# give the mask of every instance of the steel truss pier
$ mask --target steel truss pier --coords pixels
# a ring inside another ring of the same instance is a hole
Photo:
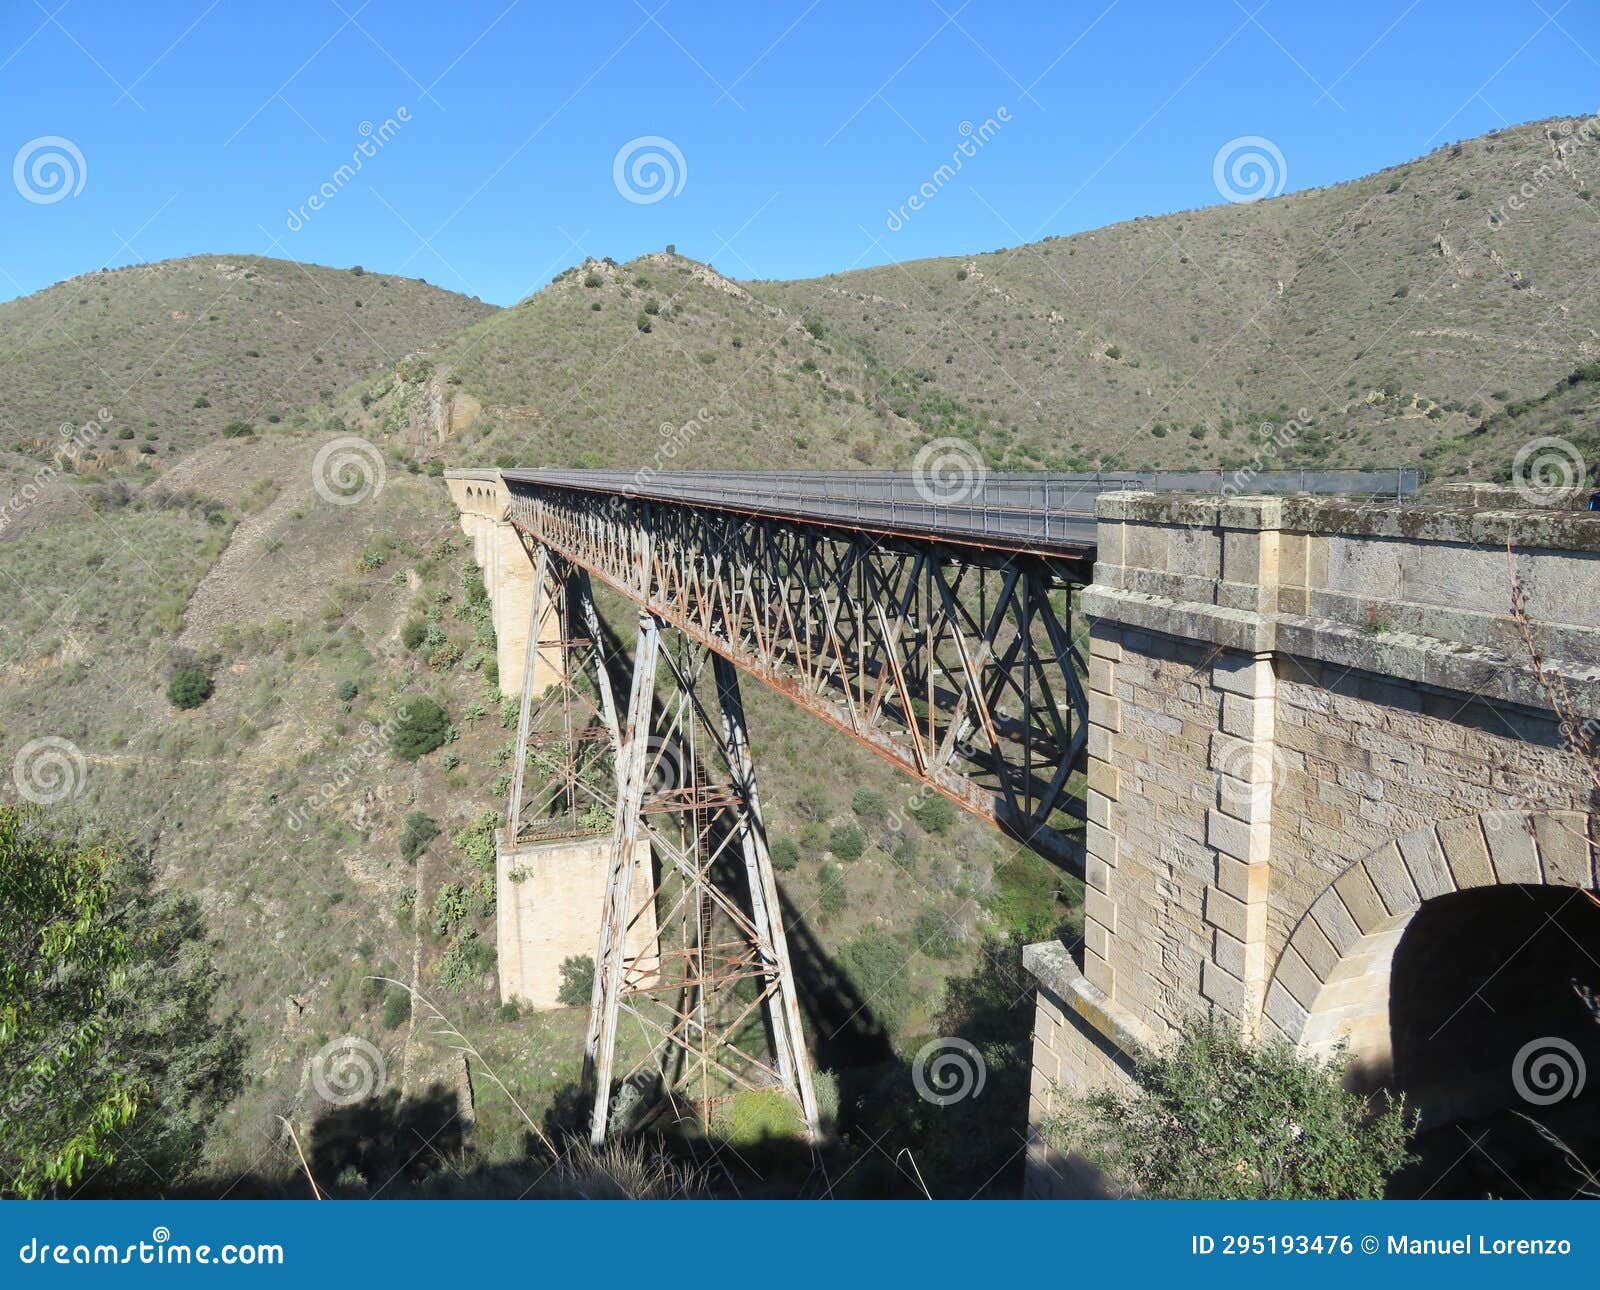
[[[593,1101],[589,1133],[598,1146],[611,1131],[638,1128],[658,1117],[709,1123],[720,1104],[741,1090],[782,1089],[795,1102],[797,1123],[814,1136],[818,1111],[760,804],[737,673],[729,661],[647,614],[641,615],[629,702],[620,724],[611,685],[611,670],[585,571],[549,547],[529,544],[535,575],[506,833],[511,843],[610,834],[608,869],[584,1064],[584,1084]]]

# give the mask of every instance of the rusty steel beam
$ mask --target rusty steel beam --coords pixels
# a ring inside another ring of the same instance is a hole
[[[1083,811],[1068,789],[1069,775],[1081,766],[1087,728],[1082,669],[1070,632],[1070,592],[1090,578],[1089,556],[992,549],[964,540],[886,533],[618,493],[608,494],[508,478],[509,518],[525,537],[592,574],[656,617],[836,727],[971,813],[1068,867],[1081,867],[1081,852],[1065,830]]]

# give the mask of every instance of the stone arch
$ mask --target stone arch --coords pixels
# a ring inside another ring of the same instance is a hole
[[[1389,1015],[1391,963],[1408,923],[1427,900],[1475,888],[1514,884],[1594,889],[1600,886],[1596,870],[1600,817],[1569,810],[1493,812],[1459,817],[1404,833],[1349,866],[1316,898],[1293,930],[1273,972],[1266,998],[1266,1026],[1310,1053],[1322,1057],[1344,1043],[1356,1065],[1378,1076],[1386,1073],[1391,1057]]]

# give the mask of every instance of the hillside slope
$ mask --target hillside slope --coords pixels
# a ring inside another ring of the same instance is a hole
[[[236,421],[257,424],[279,421],[307,405],[332,399],[351,383],[494,312],[492,307],[411,279],[257,257],[232,255],[191,257],[84,275],[0,306],[0,446],[10,449],[49,446],[63,423],[82,425],[106,412],[101,451],[137,440],[163,461],[181,454]]]
[[[947,426],[976,440],[991,464],[1167,466],[1244,463],[1257,451],[1257,425],[1310,411],[1311,429],[1282,450],[1296,463],[1352,464],[1409,461],[1512,401],[1539,396],[1569,370],[1600,353],[1600,212],[1590,199],[1600,164],[1600,144],[1574,145],[1572,118],[1518,126],[1451,146],[1359,180],[1246,205],[1222,205],[1131,222],[982,255],[910,262],[798,282],[744,284],[754,296],[816,323],[904,398],[930,431]],[[1514,211],[1508,202],[1524,183],[1535,194]]]

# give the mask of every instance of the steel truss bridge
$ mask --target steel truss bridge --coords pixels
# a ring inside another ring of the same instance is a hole
[[[1073,589],[1089,583],[1095,554],[1094,499],[1101,491],[1149,486],[1148,475],[651,472],[510,470],[451,473],[455,479],[497,479],[510,497],[506,514],[536,571],[505,840],[512,846],[610,833],[609,865],[586,1050],[593,1141],[638,1120],[634,1112],[704,1117],[731,1088],[785,1088],[813,1131],[817,1109],[739,689],[739,673],[755,677],[955,803],[1048,857],[1074,868],[1080,863],[1068,831],[1083,812],[1068,786],[1085,748],[1087,703],[1072,618]],[[613,587],[641,611],[630,683],[593,607],[591,578]],[[1403,495],[1416,481],[1396,474],[1322,477],[1321,490]],[[618,1034],[644,1037],[631,1059],[618,1058]],[[1300,472],[1283,472],[1282,490],[1318,487]]]

